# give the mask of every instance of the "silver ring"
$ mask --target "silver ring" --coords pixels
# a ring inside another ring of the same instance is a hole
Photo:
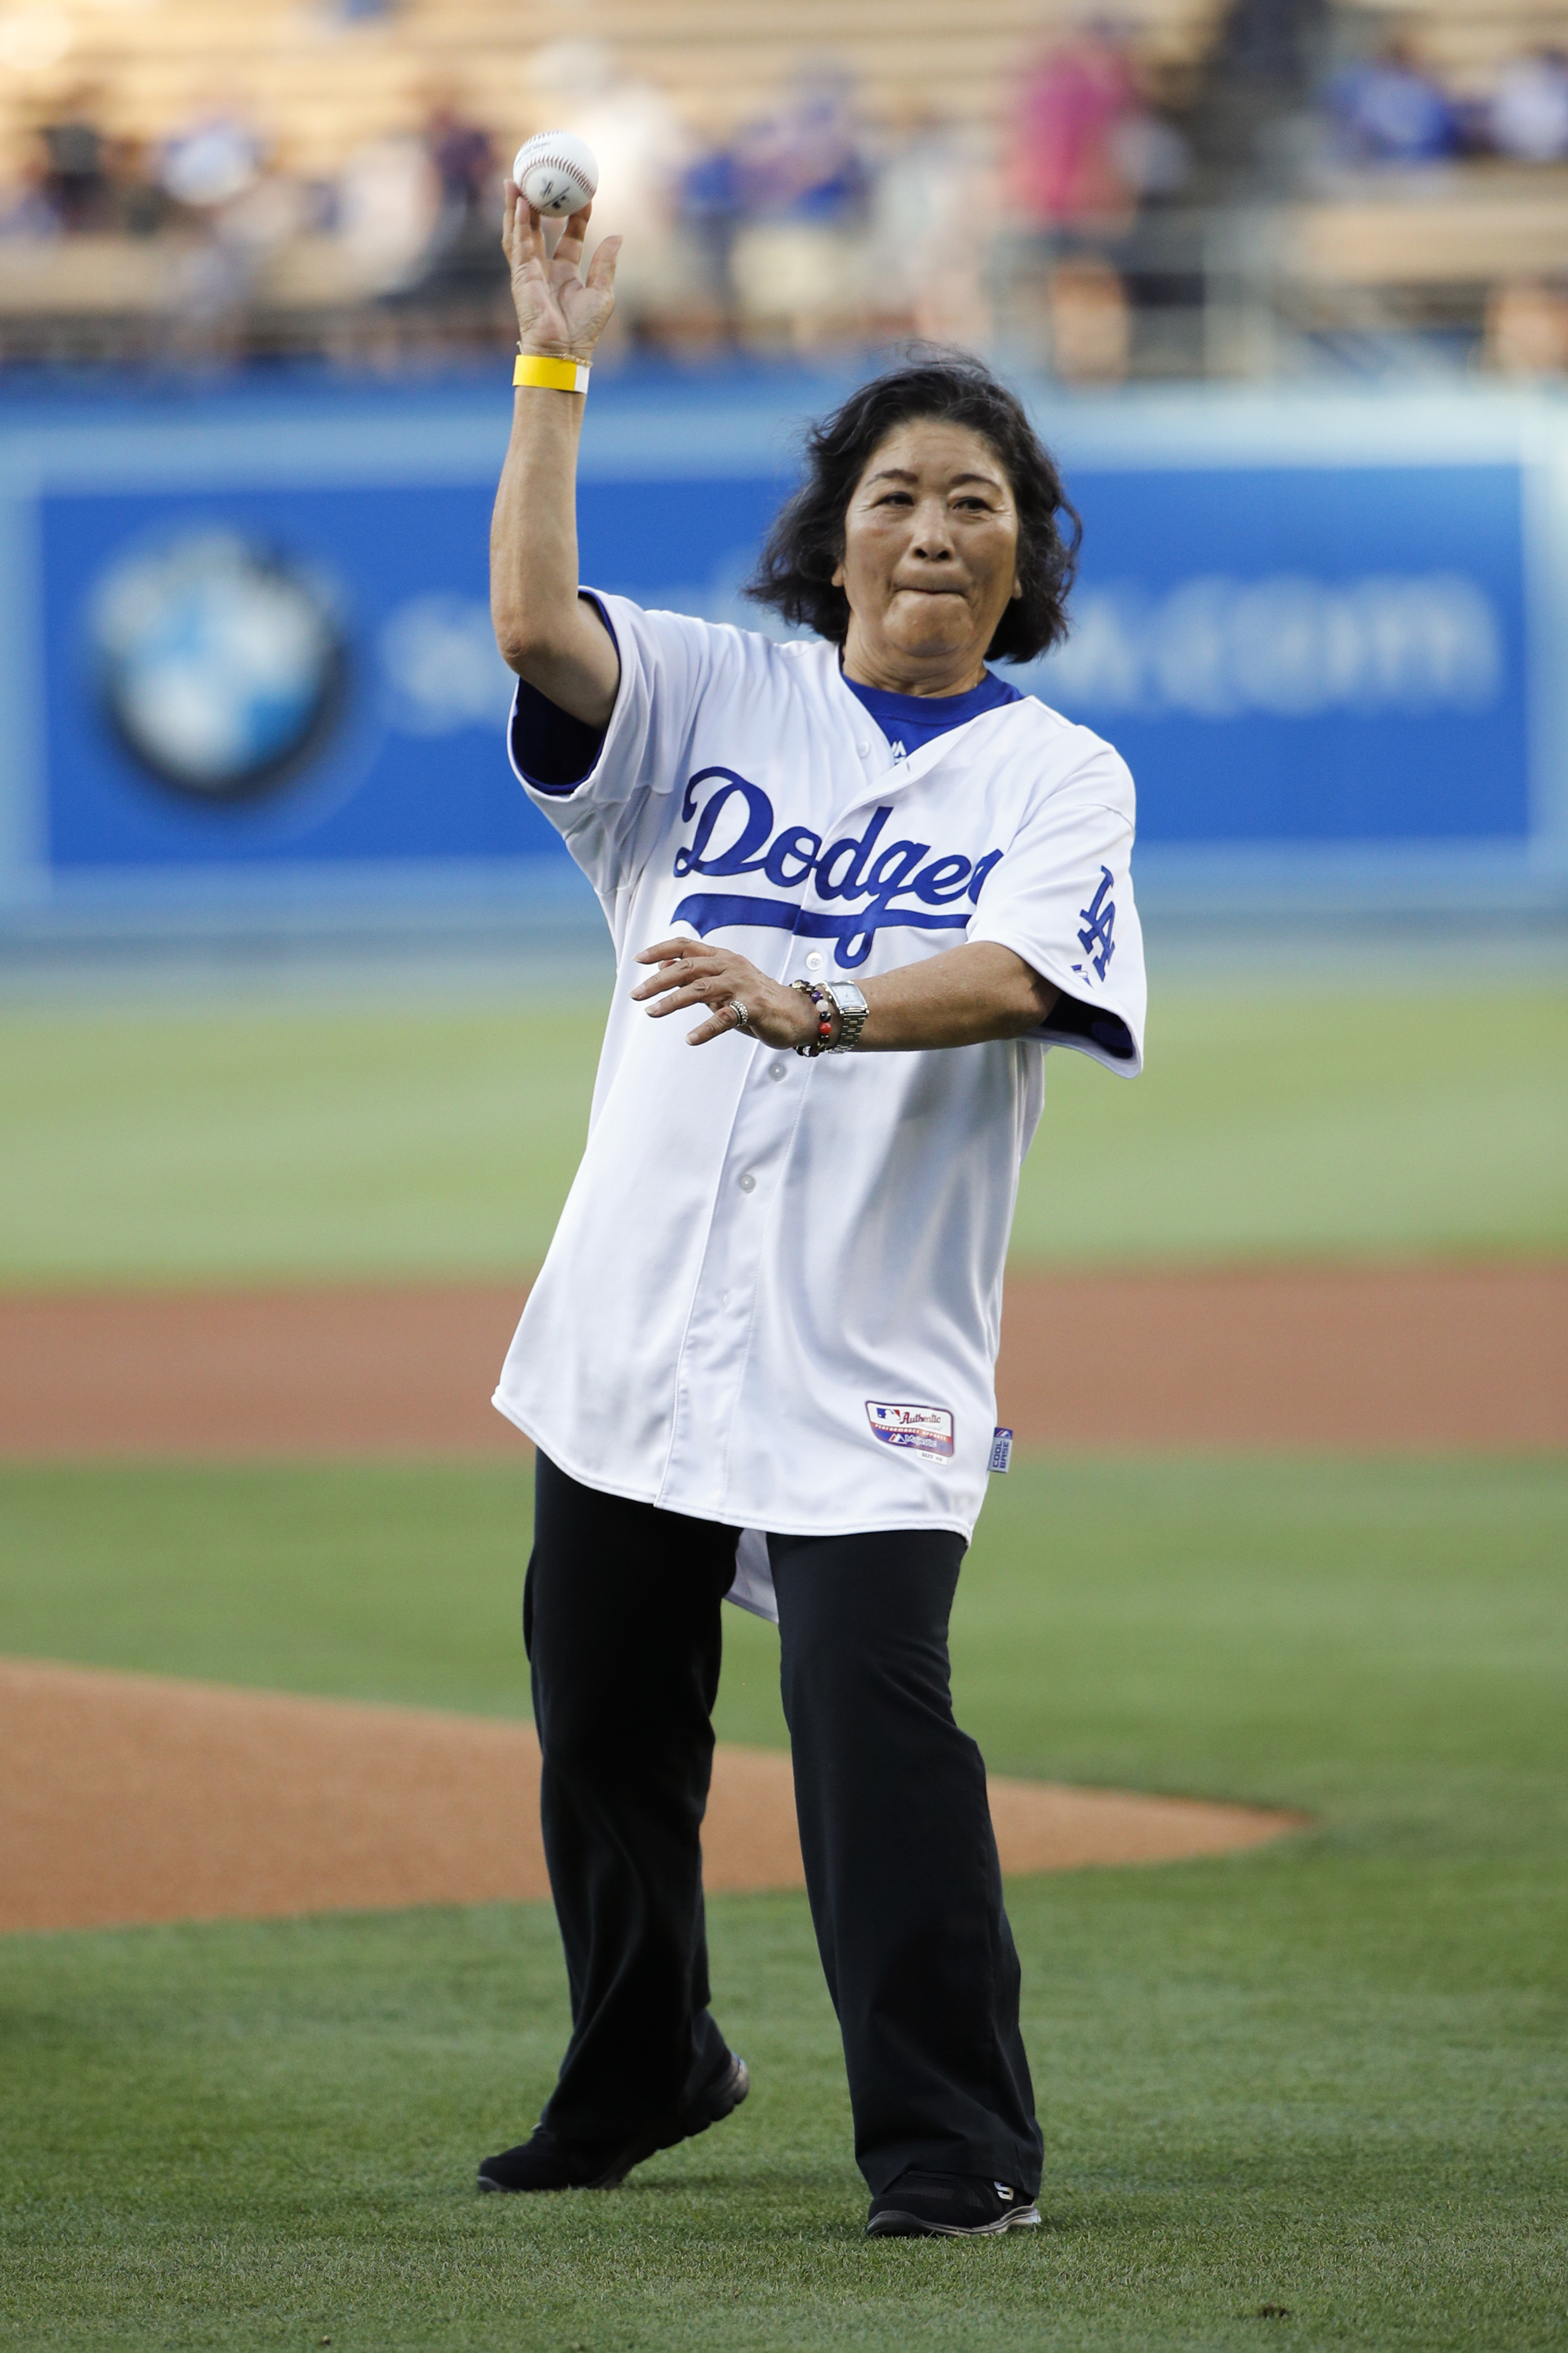
[[[732,1029],[737,1032],[749,1032],[751,1018],[746,1006],[739,1000],[729,1000],[723,1008],[733,1016]]]

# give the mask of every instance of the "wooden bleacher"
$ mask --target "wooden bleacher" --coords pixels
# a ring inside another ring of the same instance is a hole
[[[1391,191],[1384,186],[1295,208],[1284,229],[1282,259],[1288,274],[1307,284],[1350,289],[1479,287],[1516,276],[1553,278],[1568,272],[1568,170],[1482,165]]]

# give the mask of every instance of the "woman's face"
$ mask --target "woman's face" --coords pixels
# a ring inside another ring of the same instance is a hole
[[[833,580],[845,590],[851,615],[845,656],[853,672],[868,670],[867,683],[889,683],[889,674],[902,674],[916,692],[928,678],[948,691],[979,681],[984,652],[1010,598],[1020,593],[1016,569],[1018,521],[1010,482],[991,444],[969,427],[936,420],[914,420],[896,429],[875,449],[851,495],[845,521],[845,551]],[[945,683],[963,670],[956,687]]]

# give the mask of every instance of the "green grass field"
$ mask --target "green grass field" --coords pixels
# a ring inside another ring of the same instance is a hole
[[[684,2353],[1237,2348],[1526,2348],[1568,2346],[1568,1471],[1555,1462],[1106,1459],[1025,1463],[994,1491],[963,1581],[954,1640],[957,1704],[997,1771],[1273,1801],[1309,1810],[1316,1827],[1274,1848],[1221,1862],[1019,1881],[1010,1890],[1047,2154],[1042,2232],[980,2245],[865,2242],[837,2039],[802,1898],[720,1899],[711,1905],[716,2009],[755,2072],[754,2097],[732,2121],[602,2197],[481,2201],[471,2168],[537,2114],[565,2034],[563,1970],[544,1906],[0,1939],[0,2342],[19,2347]],[[581,1146],[601,1015],[592,1007],[412,1007],[335,1005],[0,1011],[0,1285],[48,1286],[508,1276],[539,1261]],[[1131,1088],[1060,1055],[1019,1204],[1016,1254],[1037,1265],[1559,1255],[1568,1244],[1568,991],[1524,984],[1445,989],[1159,991],[1147,1077]],[[531,1496],[516,1463],[0,1469],[0,1651],[509,1715],[527,1704],[517,1617]],[[721,1736],[782,1745],[772,1630],[729,1612]]]
[[[538,1264],[581,1149],[603,1011],[583,1001],[532,1010],[417,1009],[411,1000],[384,1012],[306,1005],[248,1012],[165,1006],[118,1012],[10,1007],[0,1017],[0,1097],[7,1106],[6,1150],[0,1159],[0,1282],[37,1285],[489,1276]],[[1021,1261],[1082,1264],[1225,1258],[1390,1258],[1562,1251],[1568,1234],[1568,991],[1549,986],[1325,994],[1275,987],[1244,992],[1159,991],[1144,1077],[1129,1086],[1065,1053],[1051,1058],[1045,1125],[1026,1168],[1014,1243]]]
[[[478,2199],[470,2167],[537,2113],[563,2036],[564,1989],[549,1912],[532,1906],[0,1941],[0,2341],[27,2346],[639,2348],[1548,2348],[1568,2332],[1568,2207],[1562,2160],[1568,2086],[1568,1476],[1552,1463],[1028,1462],[995,1488],[963,1584],[954,1644],[958,1705],[997,1769],[1274,1799],[1310,1809],[1320,1827],[1275,1849],[1224,1862],[1016,1882],[1009,1895],[1026,1970],[1026,2020],[1047,2143],[1045,2231],[997,2243],[866,2243],[833,2023],[801,1898],[721,1899],[711,1906],[717,2010],[756,2072],[755,2096],[729,2125],[645,2168],[618,2193],[519,2203]],[[515,1607],[527,1541],[527,1480],[509,1466],[8,1471],[0,1481],[6,1539],[0,1650],[500,1713],[524,1704]],[[732,1612],[720,1725],[726,1737],[779,1740],[772,1631]]]

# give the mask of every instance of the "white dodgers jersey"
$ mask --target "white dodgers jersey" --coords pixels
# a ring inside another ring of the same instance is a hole
[[[972,1533],[991,1461],[1004,1265],[1020,1166],[1040,1114],[1046,1048],[1068,1045],[1130,1076],[1141,1067],[1146,983],[1129,868],[1134,817],[1131,777],[1110,745],[1030,699],[985,712],[902,758],[842,680],[835,645],[790,644],[603,596],[597,600],[620,651],[620,687],[597,763],[579,786],[558,792],[522,779],[596,890],[615,939],[618,968],[582,1165],[505,1364],[494,1402],[563,1470],[586,1485],[748,1530],[817,1535],[929,1525]],[[1035,1037],[937,1050],[805,1058],[736,1035],[690,1049],[680,1016],[655,1021],[630,1001],[637,951],[681,930],[734,949],[775,980],[872,976],[975,939],[1005,944],[1068,1000]],[[769,1608],[754,1546],[734,1598]]]

